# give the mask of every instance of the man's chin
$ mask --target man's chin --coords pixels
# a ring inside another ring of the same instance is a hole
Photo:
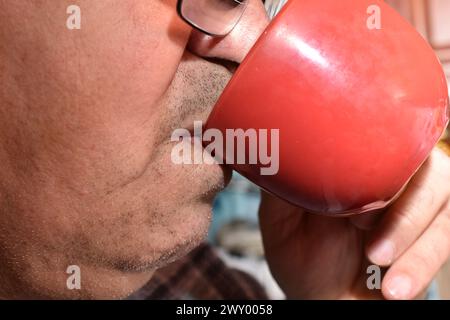
[[[143,244],[140,246],[136,246],[134,255],[130,255],[116,259],[111,265],[114,269],[124,273],[141,273],[150,272],[165,266],[183,257],[196,247],[206,239],[211,219],[212,204],[201,201],[192,208],[185,208],[170,220],[170,227],[163,226],[147,235],[142,235],[141,237]]]

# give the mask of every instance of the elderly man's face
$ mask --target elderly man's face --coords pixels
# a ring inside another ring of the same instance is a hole
[[[195,32],[177,17],[175,0],[132,0],[76,1],[82,11],[82,30],[68,30],[66,25],[68,1],[46,0],[0,1],[0,296],[13,298],[48,297],[123,297],[145,284],[156,268],[184,254],[202,240],[208,227],[212,198],[223,186],[227,175],[221,167],[208,165],[176,165],[171,162],[171,133],[175,128],[190,128],[195,120],[205,120],[231,75],[223,60],[239,62],[267,23],[261,1],[252,0],[242,20],[232,33],[225,38],[212,41]],[[68,265],[77,265],[81,268],[82,290],[67,290]]]

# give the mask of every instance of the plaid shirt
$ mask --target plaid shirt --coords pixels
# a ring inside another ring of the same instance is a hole
[[[254,279],[246,273],[227,267],[223,261],[219,258],[212,247],[207,244],[202,244],[185,257],[157,271],[152,278],[142,289],[131,295],[128,299],[135,300],[140,300],[157,299],[161,300],[174,299],[189,299],[208,300],[231,299],[235,300],[242,299],[257,299],[264,300],[268,298],[262,286]]]

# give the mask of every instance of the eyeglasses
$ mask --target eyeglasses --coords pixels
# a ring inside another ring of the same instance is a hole
[[[177,9],[178,13],[183,20],[193,27],[211,36],[224,36],[231,32],[238,23],[242,16],[247,6],[248,0],[178,0]]]

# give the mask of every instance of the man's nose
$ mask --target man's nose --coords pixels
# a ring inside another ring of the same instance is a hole
[[[262,0],[249,0],[248,6],[239,22],[230,34],[224,37],[213,37],[206,35],[200,31],[194,30],[188,43],[188,47],[191,52],[201,57],[221,59],[241,63],[245,56],[269,23],[269,19],[266,13]]]

